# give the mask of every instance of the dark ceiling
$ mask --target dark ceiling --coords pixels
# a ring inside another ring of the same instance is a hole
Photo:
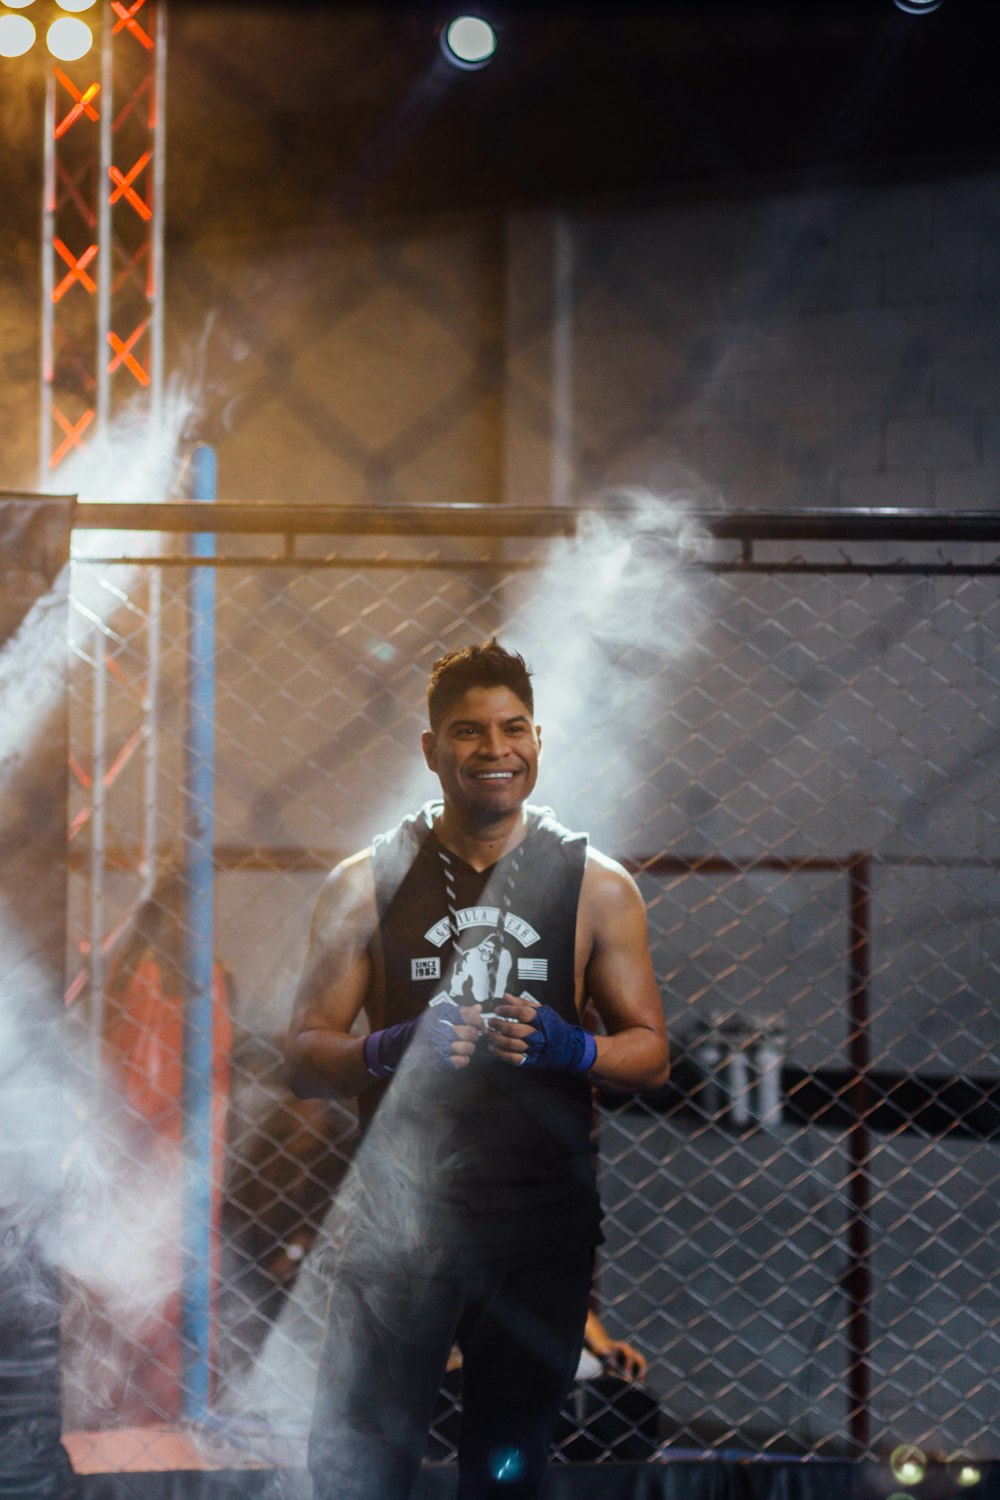
[[[435,31],[454,9],[422,3],[357,6],[298,0],[168,0],[167,233],[184,237],[211,229],[256,232],[266,225],[293,229],[330,214],[382,215],[662,192],[664,186],[708,187],[777,174],[808,181],[861,172],[893,176],[992,168],[1000,155],[997,67],[1000,7],[985,0],[945,0],[932,15],[906,16],[889,0],[666,0],[657,5],[482,4],[501,32],[497,58],[480,73],[455,72],[441,58]],[[42,80],[18,61],[0,63],[0,249],[38,236]]]
[[[243,218],[250,199],[267,192],[278,222],[329,210],[358,212],[415,211],[658,190],[664,184],[715,183],[758,174],[908,173],[990,166],[1000,148],[996,74],[1000,25],[994,6],[947,0],[932,14],[909,17],[888,0],[743,0],[663,0],[658,6],[483,5],[501,35],[495,62],[479,73],[457,73],[439,57],[435,28],[458,10],[424,5],[222,4],[215,0],[170,0],[170,122],[172,203],[182,217],[197,206],[199,173],[178,193],[178,167],[208,153],[214,162],[209,208]]]

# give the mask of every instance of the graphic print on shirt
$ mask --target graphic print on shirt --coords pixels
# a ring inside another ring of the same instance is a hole
[[[457,931],[461,933],[484,927],[489,929],[479,942],[463,946],[450,972],[447,996],[461,1004],[490,1004],[498,1002],[508,989],[515,956],[505,946],[500,928],[501,914],[497,907],[476,906],[459,909],[455,914]],[[526,920],[511,911],[502,916],[503,935],[514,938],[522,947],[530,947],[539,940],[539,934]],[[445,917],[423,934],[427,940],[440,947],[451,938],[450,918]],[[518,956],[518,977],[547,978],[547,960],[533,959],[529,971],[521,972],[525,960]],[[414,967],[422,961],[414,959]]]
[[[462,950],[462,957],[455,965],[449,986],[449,997],[460,1003],[485,1003],[499,999],[504,993],[512,964],[512,956],[502,946],[499,935],[495,933],[486,937],[476,946]]]

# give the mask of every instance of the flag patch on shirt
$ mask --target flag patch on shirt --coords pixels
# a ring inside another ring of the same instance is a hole
[[[417,958],[411,959],[411,980],[438,980],[441,976],[441,961],[439,956]]]
[[[517,976],[519,980],[530,980],[543,981],[547,980],[547,959],[541,958],[517,957]]]

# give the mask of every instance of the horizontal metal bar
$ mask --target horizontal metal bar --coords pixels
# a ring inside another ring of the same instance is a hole
[[[420,571],[467,573],[472,570],[495,570],[506,574],[529,572],[543,565],[544,560],[408,558],[328,556],[314,557],[280,554],[210,557],[194,557],[183,554],[166,554],[151,556],[125,554],[93,555],[75,555],[74,563],[105,566],[183,567],[264,568],[306,570],[334,569]],[[871,576],[1000,576],[1000,560],[991,564],[951,562],[923,563],[866,563],[784,561],[747,563],[739,561],[691,563],[692,570],[717,575],[773,574]]]
[[[695,569],[720,575],[733,574],[778,574],[843,576],[1000,576],[1000,561],[988,564],[953,562],[923,563],[909,563],[901,561],[872,564],[838,561],[807,563],[803,561],[754,562],[748,565],[740,561],[725,563],[702,563],[693,565]]]
[[[716,854],[696,855],[667,855],[619,857],[619,862],[633,874],[669,875],[712,874],[744,874],[757,871],[785,873],[842,871],[850,867],[860,856],[856,853],[849,853],[842,856],[806,856],[798,858],[766,855],[749,857],[745,860]]]
[[[330,569],[429,571],[466,573],[473,569],[487,569],[507,573],[532,571],[540,565],[540,560],[506,560],[486,558],[407,558],[331,555],[320,557],[280,554],[268,554],[197,557],[181,554],[160,554],[153,556],[114,554],[95,556],[77,553],[72,560],[82,565],[170,567],[268,568],[289,570]]]
[[[630,872],[644,874],[745,873],[762,869],[792,874],[802,871],[836,871],[846,869],[862,855],[850,853],[841,857],[825,856],[782,857],[765,855],[742,860],[715,854],[697,855],[653,855],[617,856]],[[263,847],[241,844],[217,844],[212,854],[216,869],[232,871],[327,871],[346,857],[349,851],[326,848],[309,849],[292,846]],[[137,867],[141,852],[138,845],[118,845],[105,850],[105,867],[119,872]],[[157,850],[157,863],[165,866],[177,857],[177,848],[170,846]],[[82,852],[72,851],[69,857],[71,868],[81,868],[84,858]]]
[[[228,534],[395,536],[438,536],[543,537],[572,534],[577,525],[577,512],[550,508],[529,509],[495,505],[454,504],[433,506],[330,506],[221,501],[209,506],[184,500],[164,502],[77,502],[74,513],[73,528],[188,533],[205,531]]]
[[[716,854],[696,854],[618,855],[619,862],[633,874],[721,874],[771,871],[784,873],[844,871],[865,856],[876,866],[887,869],[916,867],[1000,871],[1000,860],[976,856],[866,855],[856,852],[837,856],[804,856],[799,858],[765,855],[744,860]],[[216,844],[212,857],[217,870],[286,872],[329,870],[347,856],[350,851],[327,848],[307,849],[294,846],[263,847],[245,844]],[[144,854],[140,845],[110,845],[105,852],[105,865],[110,871],[136,870]],[[164,867],[178,862],[181,846],[163,845],[156,852],[157,865]],[[88,855],[80,848],[69,850],[68,861],[71,870],[84,869]]]
[[[293,535],[550,537],[573,534],[583,514],[629,515],[628,507],[610,505],[585,509],[454,503],[441,505],[333,506],[223,501],[208,505],[186,499],[164,502],[75,502],[73,521],[74,529],[194,533],[201,532]],[[692,516],[714,539],[756,540],[967,542],[1000,542],[1000,510],[972,511],[855,508],[692,512]]]
[[[267,872],[276,873],[320,871],[327,872],[353,851],[324,849],[313,850],[290,847],[260,848],[248,845],[216,844],[213,851],[213,863],[216,870],[232,872]],[[111,872],[138,871],[144,852],[138,844],[108,846],[105,851],[105,868]],[[165,845],[158,848],[155,856],[158,868],[167,868],[176,865],[184,851],[180,845]],[[70,870],[85,869],[89,856],[84,849],[71,849],[66,859]]]

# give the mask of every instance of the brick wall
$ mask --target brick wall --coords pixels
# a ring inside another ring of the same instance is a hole
[[[580,500],[610,485],[637,483],[659,490],[688,487],[704,502],[744,507],[816,505],[990,507],[999,500],[1000,294],[1000,175],[905,184],[842,187],[819,191],[747,190],[724,200],[694,198],[639,209],[576,211],[566,217],[572,242],[572,291],[561,300],[572,327],[572,490]],[[527,220],[524,233],[538,233],[537,222]]]
[[[582,500],[618,483],[690,489],[700,501],[743,507],[816,505],[991,507],[1000,492],[1000,174],[807,190],[746,183],[728,195],[541,211],[440,216],[353,227],[317,224],[307,237],[282,230],[168,246],[167,315],[171,370],[190,378],[201,394],[200,434],[219,448],[221,492],[231,497],[325,501]],[[5,428],[0,487],[32,484],[37,425],[37,299],[30,295],[34,248],[24,243],[7,259],[19,272],[0,302]]]

